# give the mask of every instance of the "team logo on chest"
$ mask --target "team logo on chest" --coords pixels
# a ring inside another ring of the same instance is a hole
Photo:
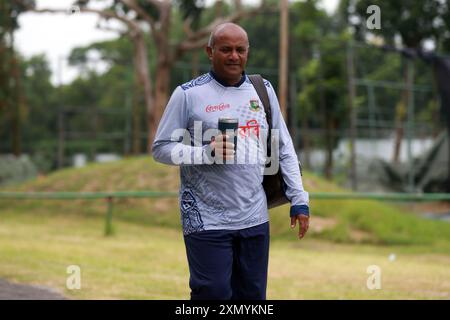
[[[250,101],[250,110],[256,112],[258,112],[260,110],[259,101],[255,99],[251,100]]]

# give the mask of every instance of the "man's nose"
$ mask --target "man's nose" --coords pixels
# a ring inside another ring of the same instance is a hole
[[[234,60],[238,59],[239,58],[239,54],[238,54],[237,50],[232,50],[230,54],[230,58]]]

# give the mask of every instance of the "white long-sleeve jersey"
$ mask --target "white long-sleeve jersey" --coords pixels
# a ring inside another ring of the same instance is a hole
[[[182,225],[185,236],[196,231],[224,229],[237,230],[262,224],[269,220],[266,197],[262,184],[265,159],[261,161],[252,161],[265,152],[259,152],[264,149],[259,147],[256,154],[251,152],[248,141],[258,142],[259,133],[267,132],[268,126],[263,105],[248,77],[244,74],[240,83],[234,86],[226,86],[210,72],[176,88],[169,101],[159,125],[152,147],[154,159],[165,164],[180,165],[180,175],[181,181],[179,195]],[[303,186],[297,158],[288,130],[281,114],[277,97],[271,84],[264,79],[271,105],[273,129],[277,129],[279,133],[279,162],[287,188],[286,194],[291,203],[291,215],[302,214],[309,215],[309,197]],[[229,117],[238,118],[239,123],[236,161],[232,164],[222,164],[212,163],[209,146],[211,135],[210,129],[218,129],[218,117]]]

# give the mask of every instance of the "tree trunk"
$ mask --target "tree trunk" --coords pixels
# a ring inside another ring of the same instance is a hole
[[[144,96],[143,87],[139,78],[139,73],[137,59],[138,61],[137,53],[137,49],[134,53],[134,61],[135,59],[134,68],[134,83],[132,95],[132,147],[131,152],[133,155],[137,155],[141,153],[141,125],[141,116],[142,104]]]
[[[160,54],[159,52],[158,62],[156,70],[155,91],[155,106],[153,110],[151,118],[149,120],[149,140],[150,144],[153,142],[156,135],[156,131],[160,120],[164,111],[168,100],[170,87],[170,78],[171,64],[164,52],[162,50]]]
[[[149,115],[148,142],[148,153],[151,153],[151,146],[155,138],[157,129],[161,118],[168,100],[170,87],[170,73],[173,62],[171,49],[169,39],[171,19],[170,20],[172,6],[170,1],[161,3],[159,14],[160,14],[160,28],[157,33],[154,34],[154,39],[157,50],[157,59],[155,79],[154,107]]]
[[[192,57],[191,61],[192,71],[192,78],[196,78],[200,75],[199,60],[199,52],[198,50],[194,50],[193,52],[192,50]]]
[[[333,150],[334,128],[334,124],[332,119],[328,116],[326,116],[326,130],[325,134],[326,156],[325,170],[324,174],[327,180],[331,180],[333,176]]]
[[[13,86],[9,89],[11,89],[11,96],[10,103],[9,107],[12,108],[12,151],[15,156],[20,156],[22,152],[21,126],[22,120],[23,99],[20,84],[20,74],[19,63],[16,55],[14,49],[14,36],[12,32],[10,33],[11,41],[10,51],[11,53],[11,74],[13,81]]]
[[[287,106],[288,84],[288,68],[289,46],[288,42],[289,38],[288,34],[289,16],[289,4],[288,0],[281,0],[280,3],[280,35],[279,58],[279,77],[278,92],[278,96],[281,112],[285,120],[287,120]]]
[[[144,96],[142,88],[139,84],[139,80],[136,72],[135,76],[132,100],[132,147],[131,154],[136,155],[141,154],[141,130],[142,132],[141,123],[141,115],[143,96]]]
[[[408,102],[408,89],[405,88],[402,93],[401,99],[397,105],[396,108],[395,130],[394,151],[392,160],[395,164],[399,162],[401,146],[404,133],[404,123],[406,115]],[[408,70],[406,66],[405,66],[403,74],[404,78],[404,83],[407,84],[408,74]]]
[[[310,169],[311,167],[310,153],[311,153],[310,133],[308,121],[308,114],[304,113],[305,114],[301,115],[302,121],[302,130],[303,146],[304,166],[306,169]]]
[[[151,89],[152,85],[149,70],[147,54],[147,49],[144,35],[142,32],[138,32],[132,35],[132,39],[134,47],[134,68],[136,83],[137,87],[135,91],[135,95],[133,99],[134,103],[138,105],[141,95],[143,95],[147,112],[149,119],[148,123],[152,123],[152,119],[154,106],[154,96]],[[133,151],[134,153],[139,152],[141,143],[140,138],[140,126],[135,122],[139,121],[140,115],[139,108],[133,108]],[[150,138],[146,145],[151,145],[152,141]]]
[[[332,178],[333,164],[333,160],[332,153],[333,155],[332,130],[332,120],[330,115],[326,107],[325,95],[325,91],[323,87],[322,60],[321,53],[319,49],[319,66],[318,70],[319,90],[319,100],[320,112],[322,113],[324,128],[324,137],[326,157],[324,171],[324,175],[326,179],[331,180]]]
[[[310,170],[311,166],[311,139],[308,120],[309,118],[309,108],[304,108],[304,112],[300,115],[301,119],[302,128],[301,137],[303,144],[304,167]],[[306,51],[309,46],[304,42],[304,48],[301,52],[301,66],[305,66],[308,62],[310,54]],[[300,84],[302,92],[306,85],[303,76],[300,77],[301,85]]]
[[[395,134],[394,147],[393,162],[398,164],[399,160],[402,141],[404,134],[403,121],[404,123],[404,117],[399,116],[400,111],[397,111],[404,108],[404,103],[402,100],[397,107],[397,109],[396,114],[397,112],[396,123]]]

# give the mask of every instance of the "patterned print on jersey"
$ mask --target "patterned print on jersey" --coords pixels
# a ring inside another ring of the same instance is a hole
[[[181,87],[183,90],[187,90],[194,87],[206,84],[212,80],[212,78],[209,73],[202,75],[188,82],[181,85]]]
[[[197,206],[197,202],[193,195],[191,191],[184,191],[181,197],[181,206],[182,218],[183,232],[185,236],[191,233],[200,231],[204,230],[203,227],[203,222],[199,211]]]

